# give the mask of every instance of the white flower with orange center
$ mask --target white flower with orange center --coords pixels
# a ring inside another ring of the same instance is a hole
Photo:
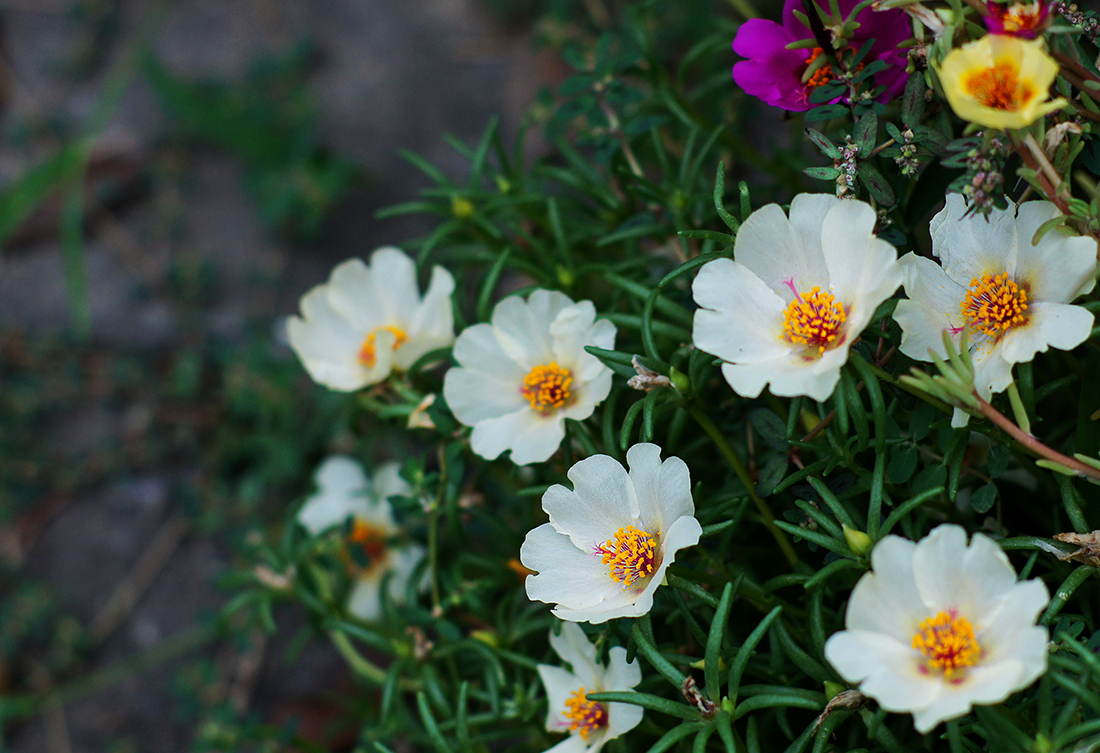
[[[1048,113],[1067,105],[1065,99],[1049,100],[1049,90],[1059,70],[1058,64],[1046,53],[1042,39],[1030,40],[999,34],[991,34],[952,50],[945,56],[937,72],[949,104],[958,116],[973,123],[997,129],[1024,128]]]
[[[912,712],[916,729],[924,734],[941,722],[967,713],[972,705],[997,703],[1030,684],[1046,670],[1048,631],[1034,622],[1050,598],[1041,580],[1017,581],[1016,573],[998,544],[978,533],[968,542],[965,530],[957,525],[941,525],[917,543],[891,535],[881,540],[871,553],[872,570],[857,583],[847,606],[846,629],[831,636],[825,646],[825,656],[847,682],[858,683],[861,692],[873,698],[887,711]]]
[[[752,213],[736,234],[734,260],[718,259],[703,266],[693,285],[694,299],[700,307],[694,318],[693,340],[696,347],[725,361],[721,372],[735,392],[746,397],[757,397],[767,383],[773,394],[783,396],[806,395],[820,402],[827,399],[835,387],[850,347],[877,309],[901,284],[903,273],[892,246],[873,235],[877,214],[867,203],[821,194],[800,194],[791,202],[789,219],[778,205],[768,205]]]
[[[625,648],[615,646],[610,649],[606,668],[598,660],[595,648],[578,625],[566,622],[561,627],[560,636],[550,632],[550,643],[560,658],[571,666],[572,671],[556,666],[539,664],[538,671],[547,693],[548,705],[546,729],[551,732],[568,732],[570,736],[550,749],[556,753],[597,753],[604,744],[638,725],[643,717],[643,709],[636,705],[620,703],[600,703],[588,700],[587,694],[631,690],[641,681],[641,670],[636,661],[627,662]]]
[[[635,445],[627,451],[628,472],[617,460],[605,455],[594,455],[573,465],[567,473],[574,490],[556,484],[548,489],[541,502],[551,521],[529,532],[520,550],[521,564],[538,574],[526,578],[527,595],[533,600],[557,604],[552,614],[566,621],[600,623],[612,618],[642,616],[652,608],[654,595],[677,551],[698,543],[702,528],[695,517],[688,468],[681,459],[673,457],[661,462],[659,446],[647,443]]]
[[[395,370],[405,371],[427,352],[448,346],[455,340],[451,297],[455,282],[448,271],[434,266],[428,292],[421,298],[418,290],[415,263],[397,248],[381,248],[372,253],[370,265],[357,258],[349,259],[333,269],[328,282],[309,291],[300,301],[302,317],[290,316],[287,326],[289,342],[314,381],[337,391],[352,391],[383,381]]]
[[[459,366],[446,372],[443,392],[447,403],[459,421],[473,427],[470,444],[475,453],[491,460],[511,449],[511,460],[519,465],[545,461],[556,451],[564,436],[564,419],[586,419],[610,391],[612,371],[583,349],[587,345],[613,349],[617,329],[609,320],[596,320],[595,306],[589,301],[575,303],[562,293],[536,289],[526,301],[515,295],[496,304],[489,324],[476,324],[464,330],[455,341],[454,356]]]
[[[1056,205],[1045,201],[1033,201],[990,212],[988,219],[967,213],[965,201],[960,194],[949,194],[945,208],[931,220],[932,252],[942,263],[910,253],[900,260],[906,270],[905,291],[909,299],[900,301],[893,315],[903,329],[900,350],[911,358],[930,361],[930,352],[946,358],[942,335],[946,329],[957,343],[965,326],[970,328],[969,349],[975,372],[975,390],[985,401],[1011,384],[1013,364],[1027,362],[1050,347],[1067,350],[1081,344],[1091,333],[1093,314],[1068,302],[1094,288],[1098,245],[1094,239],[1065,235],[1055,229],[1045,234],[1036,246],[1030,242],[1042,224],[1060,215]],[[953,421],[957,427],[966,423],[968,415],[957,409]]]
[[[317,492],[307,499],[297,515],[298,522],[316,536],[339,526],[347,526],[341,554],[349,573],[355,582],[348,600],[348,612],[365,620],[374,620],[381,616],[382,584],[389,576],[387,593],[391,601],[399,603],[404,600],[409,579],[425,552],[418,544],[396,543],[400,531],[394,520],[389,497],[397,495],[409,495],[412,489],[399,475],[397,463],[388,463],[377,469],[373,482],[369,480],[360,464],[346,456],[332,456],[325,460],[315,474]]]

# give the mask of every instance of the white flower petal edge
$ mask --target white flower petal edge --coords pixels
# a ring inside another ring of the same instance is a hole
[[[595,648],[577,624],[563,623],[560,635],[550,634],[550,644],[562,659],[571,666],[572,671],[556,666],[540,664],[537,668],[547,693],[548,703],[546,729],[551,732],[570,732],[570,736],[550,749],[555,752],[568,751],[595,753],[607,742],[623,734],[639,724],[644,712],[640,706],[620,703],[599,704],[587,701],[585,696],[590,693],[632,690],[641,680],[641,670],[636,660],[628,663],[625,649],[621,647],[610,648],[607,667],[598,662]]]
[[[938,527],[916,544],[894,536],[886,536],[872,551],[872,570],[860,578],[847,605],[846,629],[831,636],[825,646],[825,656],[845,680],[860,684],[860,690],[889,711],[913,713],[916,730],[925,734],[942,721],[968,713],[972,705],[996,703],[1030,684],[1046,670],[1048,632],[1034,621],[1050,599],[1046,587],[1038,580],[1019,582],[1004,552],[988,538],[975,533],[968,546],[964,529],[950,524]]]
[[[931,220],[933,255],[939,257],[943,266],[909,253],[901,261],[906,270],[905,291],[909,299],[900,301],[894,315],[903,331],[900,350],[911,358],[930,362],[930,351],[943,358],[942,332],[948,332],[957,344],[966,325],[971,325],[970,352],[975,371],[975,388],[986,401],[1009,386],[1013,364],[1029,361],[1050,347],[1069,350],[1083,342],[1092,330],[1093,314],[1068,302],[1095,287],[1097,244],[1093,239],[1065,235],[1056,230],[1048,231],[1035,246],[1030,241],[1041,225],[1059,214],[1051,202],[1034,201],[992,212],[989,219],[967,214],[965,201],[960,194],[949,194],[944,208]],[[1004,296],[1012,306],[981,308],[991,295]],[[963,426],[969,417],[957,410],[952,425]]]
[[[596,320],[596,309],[589,300],[576,303],[560,292],[536,289],[527,300],[515,296],[503,299],[494,309],[490,323],[473,325],[462,332],[455,342],[454,356],[459,366],[446,372],[443,392],[447,403],[460,423],[473,427],[471,446],[476,454],[491,460],[510,449],[512,461],[518,465],[545,461],[556,451],[564,437],[564,419],[586,419],[610,392],[612,371],[583,349],[587,345],[613,349],[617,330],[608,320]]]
[[[450,345],[454,340],[451,297],[455,284],[450,272],[434,266],[428,292],[421,298],[418,292],[415,263],[398,249],[386,247],[374,251],[369,265],[357,258],[349,259],[333,269],[328,282],[311,289],[300,301],[302,317],[292,316],[287,320],[287,334],[291,346],[314,381],[336,391],[353,391],[384,380],[395,369],[404,370],[429,351]]]
[[[389,497],[410,494],[412,490],[400,476],[398,463],[387,463],[377,469],[372,484],[359,462],[345,456],[331,456],[324,461],[314,475],[318,491],[308,498],[297,515],[298,522],[312,534],[317,535],[352,520],[351,532],[344,545],[349,548],[360,547],[367,556],[366,566],[348,565],[355,582],[348,600],[348,612],[365,620],[377,620],[381,615],[382,584],[388,578],[387,594],[392,602],[403,603],[410,577],[424,556],[423,548],[415,544],[393,546],[389,540],[399,532],[394,520]]]
[[[725,360],[722,373],[734,391],[745,397],[757,397],[767,384],[773,394],[783,396],[806,395],[818,401],[826,400],[835,388],[850,347],[870,320],[876,308],[900,286],[904,275],[891,245],[873,235],[876,213],[867,203],[820,194],[800,194],[791,202],[789,218],[777,205],[766,205],[752,214],[740,228],[735,241],[734,260],[718,259],[703,266],[693,284],[693,296],[700,309],[694,314],[693,341],[698,348]]]
[[[537,573],[525,579],[528,598],[558,605],[552,612],[564,621],[601,623],[613,618],[642,616],[652,608],[654,595],[677,551],[698,543],[702,528],[694,516],[687,465],[675,456],[661,462],[659,446],[647,443],[633,446],[627,452],[628,471],[610,456],[596,455],[578,462],[568,472],[574,490],[556,484],[545,492],[542,503],[551,520],[529,532],[519,552],[522,564]]]

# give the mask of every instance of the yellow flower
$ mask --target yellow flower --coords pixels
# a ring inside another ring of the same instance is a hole
[[[1066,99],[1047,100],[1048,91],[1059,69],[1058,65],[1043,49],[1042,40],[1024,40],[1016,37],[991,34],[951,51],[944,59],[938,71],[948,101],[958,116],[973,123],[999,129],[1021,128],[1029,125],[1044,115],[1065,105]]]

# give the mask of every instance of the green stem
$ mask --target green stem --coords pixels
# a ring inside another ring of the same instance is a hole
[[[384,684],[386,676],[386,672],[365,658],[353,645],[347,634],[336,630],[330,630],[329,636],[334,646],[358,675],[380,686]]]
[[[774,517],[767,505],[755,492],[755,486],[744,465],[714,423],[697,405],[689,403],[686,408],[712,440],[729,463],[744,486],[757,508],[765,525],[776,541],[788,562],[793,567],[800,561],[786,535],[776,526]]]

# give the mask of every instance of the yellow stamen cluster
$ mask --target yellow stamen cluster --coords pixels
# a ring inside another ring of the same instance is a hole
[[[962,313],[974,332],[981,332],[991,337],[998,337],[1008,330],[1026,322],[1028,308],[1027,291],[1010,279],[1006,272],[995,276],[987,273],[980,278],[976,277],[972,279],[969,289],[960,305]]]
[[[994,66],[971,73],[964,80],[964,90],[983,105],[993,109],[1011,112],[1018,112],[1025,102],[1029,101],[1035,96],[1036,91],[1029,81],[1021,80],[1018,67],[1014,61],[1000,59]]]
[[[396,351],[407,339],[407,333],[403,330],[397,327],[388,325],[384,325],[372,329],[363,342],[358,355],[359,361],[368,368],[373,368],[377,360],[376,353],[376,341],[377,333],[381,331],[386,331],[392,333],[395,337],[393,348]]]
[[[556,362],[535,366],[524,379],[521,392],[528,400],[532,409],[543,415],[547,415],[558,409],[568,406],[574,397],[571,388],[573,381],[572,372],[559,366]]]
[[[345,554],[347,561],[348,569],[354,572],[366,572],[379,565],[385,560],[387,548],[387,534],[383,529],[355,518],[352,524],[352,529],[346,541],[346,549]]]
[[[942,672],[948,680],[956,678],[967,669],[976,665],[981,656],[981,649],[976,639],[973,627],[967,619],[952,612],[941,612],[934,617],[926,618],[920,625],[912,641],[912,647],[920,651],[926,658],[925,666],[931,671]]]
[[[790,303],[785,313],[784,322],[784,335],[789,342],[817,349],[818,355],[822,354],[825,350],[840,344],[840,330],[847,316],[843,303],[837,302],[832,294],[821,291],[820,287],[814,286],[810,292],[797,295]]]
[[[566,700],[564,714],[570,721],[569,731],[578,731],[583,740],[587,740],[589,734],[595,730],[608,724],[608,712],[600,703],[588,700],[583,685]]]
[[[623,584],[623,591],[631,588],[636,581],[647,578],[654,573],[656,565],[657,542],[651,534],[632,525],[617,529],[614,537],[595,549],[602,557],[602,563],[609,566],[610,576],[614,582]]]

